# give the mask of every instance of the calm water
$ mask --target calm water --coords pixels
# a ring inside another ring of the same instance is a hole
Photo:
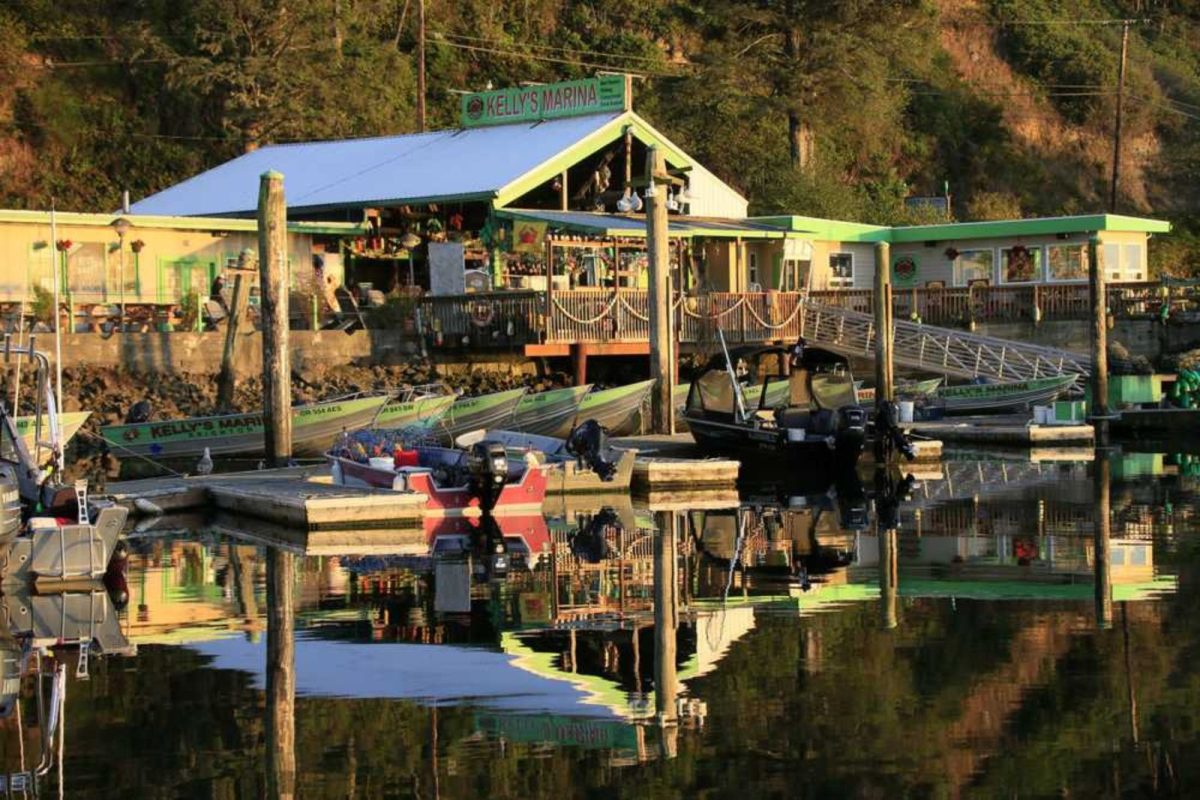
[[[100,624],[115,624],[138,648],[134,656],[91,655],[86,679],[77,675],[77,651],[66,650],[65,787],[67,797],[266,797],[265,770],[294,761],[298,797],[837,797],[1190,796],[1200,791],[1197,715],[1200,711],[1200,568],[1195,467],[1185,460],[1147,454],[1115,458],[1103,468],[1087,462],[1032,462],[960,455],[917,475],[906,500],[895,497],[894,479],[828,487],[754,484],[736,506],[688,501],[652,509],[609,498],[552,510],[554,517],[508,520],[499,532],[510,544],[507,564],[493,565],[489,546],[457,554],[464,532],[442,527],[438,558],[429,557],[424,532],[374,532],[354,538],[323,533],[273,549],[282,532],[229,519],[166,519],[132,537],[125,609],[98,593]],[[266,701],[269,623],[268,574],[295,569],[292,624],[276,631],[295,646],[295,748],[268,747],[267,718],[288,712],[288,698]],[[0,730],[0,758],[9,773],[36,764],[42,744],[32,677],[24,679],[21,741],[12,712]],[[6,606],[34,608],[34,627],[53,639],[58,609],[17,595]],[[669,616],[673,586],[679,629],[655,626],[654,603]],[[1110,523],[1096,527],[1099,496],[1110,498]],[[55,768],[40,781],[43,794],[58,793]],[[879,518],[898,522],[898,534],[879,534]]]

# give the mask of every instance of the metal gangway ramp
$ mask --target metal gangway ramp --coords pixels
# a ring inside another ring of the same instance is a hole
[[[1071,374],[1090,375],[1092,359],[1079,353],[907,321],[894,321],[893,360],[898,365],[967,378],[984,377],[999,381],[1014,381]],[[801,312],[800,334],[811,344],[848,356],[874,357],[876,330],[873,315],[810,302],[805,300]]]

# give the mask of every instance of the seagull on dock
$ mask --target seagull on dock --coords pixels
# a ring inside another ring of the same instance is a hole
[[[203,454],[197,463],[196,470],[196,475],[208,475],[212,473],[214,465],[209,448],[205,447]]]

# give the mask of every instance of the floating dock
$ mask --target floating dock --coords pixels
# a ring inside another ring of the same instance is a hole
[[[311,530],[326,529],[400,527],[421,525],[427,500],[424,494],[332,486],[326,465],[321,466],[132,481],[109,484],[106,493],[116,501],[137,511],[148,503],[165,513],[208,507],[281,525]]]
[[[932,437],[943,441],[1026,447],[1074,444],[1091,445],[1094,441],[1094,431],[1091,425],[1082,423],[1066,425],[1039,425],[1030,423],[1028,418],[1008,416],[951,417],[943,420],[908,423],[915,434]]]

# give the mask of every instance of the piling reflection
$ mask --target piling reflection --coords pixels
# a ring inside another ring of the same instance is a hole
[[[295,695],[296,689],[294,619],[294,555],[277,548],[268,550],[266,561],[267,636],[266,659],[266,707],[267,789],[269,797],[290,798],[295,797],[296,785],[295,720]]]
[[[1112,556],[1111,525],[1111,457],[1107,449],[1097,449],[1093,469],[1095,489],[1095,513],[1093,555],[1095,574],[1095,605],[1096,623],[1099,628],[1106,629],[1112,626],[1113,602],[1111,560]]]

